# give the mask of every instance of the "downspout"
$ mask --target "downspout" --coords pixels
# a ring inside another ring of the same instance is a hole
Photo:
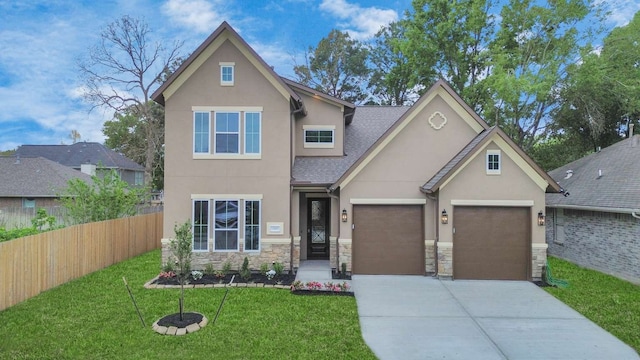
[[[336,271],[340,270],[339,264],[340,266],[339,255],[340,254],[339,247],[340,234],[341,220],[341,215],[340,210],[338,205],[337,218],[338,217],[337,235],[336,240]],[[330,187],[325,189],[329,197],[337,200],[339,206],[340,204],[340,197],[332,194]]]
[[[636,211],[632,211],[631,215],[635,218],[638,219],[640,219],[640,215],[638,215]]]
[[[295,103],[293,105],[294,110],[290,111],[290,135],[289,139],[290,143],[290,179],[293,180],[292,173],[294,162],[293,141],[295,121],[295,115],[299,113],[305,114],[305,109],[301,102]],[[293,192],[294,190],[293,185],[290,185],[289,208],[290,215],[289,218],[290,249],[290,272],[293,273],[294,267],[293,262],[294,264],[294,236],[292,232],[293,228],[293,223],[294,219],[293,208],[291,201],[293,196]],[[297,104],[299,107],[295,110]]]

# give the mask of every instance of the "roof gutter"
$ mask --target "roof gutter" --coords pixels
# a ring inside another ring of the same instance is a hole
[[[623,208],[601,207],[592,206],[570,205],[551,205],[547,204],[546,206],[550,208],[558,208],[571,209],[592,211],[596,211],[614,213],[622,213],[629,214],[636,218],[640,219],[640,209]]]

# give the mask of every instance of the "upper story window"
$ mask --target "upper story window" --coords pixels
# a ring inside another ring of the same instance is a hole
[[[239,147],[240,141],[239,136],[240,132],[239,113],[235,112],[215,112],[215,154],[239,154],[240,149]]]
[[[232,86],[234,85],[234,81],[235,75],[234,73],[235,63],[231,62],[221,62],[220,65],[220,75],[221,85],[224,86]]]
[[[194,112],[194,153],[209,153],[210,135],[209,127],[210,128],[209,112]]]
[[[245,154],[260,154],[261,152],[260,136],[261,132],[261,113],[257,112],[245,112],[245,122],[244,126],[245,132]]]
[[[335,126],[329,125],[330,126],[325,125],[323,126],[303,125],[304,135],[304,148],[333,148],[334,144]]]
[[[194,158],[203,159],[260,159],[262,146],[262,107],[238,107],[216,106],[194,106],[193,147]]]
[[[490,175],[496,175],[501,174],[501,150],[487,150],[486,157],[486,173]]]

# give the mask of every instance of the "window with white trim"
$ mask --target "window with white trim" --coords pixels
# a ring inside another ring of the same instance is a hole
[[[260,251],[260,200],[245,200],[245,212],[244,235],[244,251]]]
[[[490,175],[497,175],[501,173],[501,150],[487,150],[486,155],[486,173]]]
[[[244,112],[244,134],[245,132],[244,140],[245,138],[244,144],[245,154],[261,154],[261,112]]]
[[[240,154],[240,124],[239,120],[240,116],[240,112],[215,112],[215,154]]]
[[[239,235],[238,226],[239,222],[238,213],[238,200],[214,200],[214,216],[215,220],[214,239],[214,249],[217,251],[239,251]]]
[[[144,183],[144,172],[140,171],[136,171],[134,174],[134,184],[137,186],[143,185]]]
[[[220,66],[220,82],[222,86],[233,86],[234,84],[234,73],[235,63],[222,63],[221,61]]]
[[[193,152],[198,154],[205,153],[209,153],[210,135],[210,112],[194,112],[194,145]]]
[[[235,158],[242,159],[260,159],[262,146],[262,107],[220,107],[194,106],[193,141],[193,153],[195,158],[204,159],[213,159],[218,158],[231,159]]]
[[[193,251],[208,251],[209,227],[209,200],[193,200],[193,217],[192,215],[193,222],[192,226],[193,240]]]
[[[304,134],[304,148],[333,148],[334,144],[335,126],[312,126],[307,125],[303,126]]]

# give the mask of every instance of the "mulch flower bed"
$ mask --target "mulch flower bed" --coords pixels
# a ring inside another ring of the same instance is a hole
[[[231,273],[221,277],[217,277],[213,275],[204,275],[198,280],[194,279],[192,275],[189,276],[188,283],[190,285],[228,284],[230,283],[233,277],[233,283],[260,283],[270,285],[291,285],[295,279],[295,274],[281,274],[270,279],[263,274],[258,273],[252,274],[250,278],[246,280],[242,279],[237,273]],[[178,278],[174,276],[175,277],[159,277],[150,284],[161,285],[179,285]]]

